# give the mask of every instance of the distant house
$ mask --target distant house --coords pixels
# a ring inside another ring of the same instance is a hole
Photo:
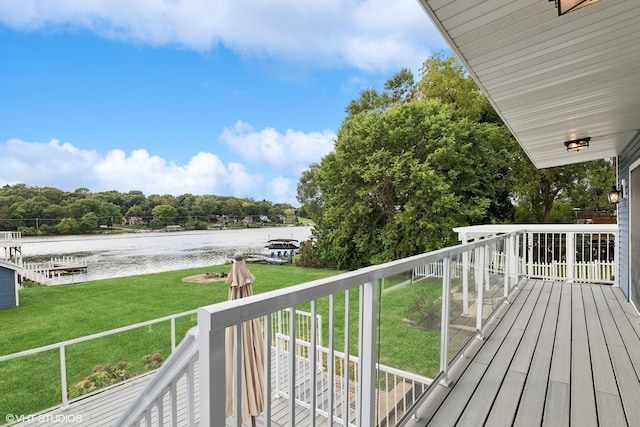
[[[143,218],[139,217],[123,217],[122,220],[122,224],[125,225],[145,225],[146,223]]]
[[[18,266],[5,260],[0,259],[0,309],[11,308],[19,305],[18,292],[19,285],[18,284]]]

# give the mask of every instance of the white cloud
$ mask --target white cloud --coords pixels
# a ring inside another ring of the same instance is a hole
[[[139,190],[147,194],[209,194],[253,198],[257,200],[265,199],[273,202],[297,204],[295,197],[297,183],[301,172],[312,162],[317,162],[332,148],[334,135],[330,131],[306,133],[289,130],[283,135],[271,128],[256,132],[248,123],[238,122],[233,130],[225,130],[220,137],[242,155],[240,160],[226,163],[215,153],[199,152],[185,164],[175,164],[142,148],[128,153],[120,149],[114,149],[105,154],[81,149],[69,142],[61,144],[56,138],[47,143],[33,142],[12,139],[0,145],[0,185],[23,183],[28,185],[42,187],[48,186],[70,191],[83,187],[95,192],[113,190],[124,192]],[[251,162],[250,168],[243,162]]]
[[[90,0],[3,0],[0,4],[0,24],[22,30],[62,30],[77,28],[86,29],[109,39],[122,40],[155,46],[174,45],[200,51],[209,51],[220,44],[244,55],[331,66],[347,65],[366,71],[395,71],[400,67],[416,68],[416,61],[422,61],[434,50],[447,48],[416,0],[325,0],[321,1],[275,0],[266,2],[251,0]]]
[[[280,171],[289,171],[298,176],[312,163],[317,162],[332,150],[337,135],[332,131],[314,132],[306,133],[289,129],[283,134],[272,128],[266,128],[257,132],[249,123],[238,121],[233,128],[225,128],[219,138],[222,141],[228,145],[243,158],[252,162],[266,162],[274,169]]]

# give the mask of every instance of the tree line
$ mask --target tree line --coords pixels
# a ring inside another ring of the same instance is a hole
[[[387,81],[383,91],[368,88],[345,108],[346,115],[337,134],[335,149],[303,173],[297,188],[297,199],[316,224],[316,240],[311,258],[317,263],[345,268],[356,268],[422,253],[458,243],[452,228],[469,225],[495,223],[525,223],[576,222],[579,213],[594,212],[609,214],[614,210],[606,201],[606,193],[615,179],[615,162],[610,159],[540,170],[536,169],[456,57],[436,55],[424,61],[418,81],[409,70],[403,69]]]
[[[0,190],[0,230],[21,231],[24,235],[93,233],[100,228],[126,226],[134,228],[158,228],[170,225],[178,225],[193,229],[205,229],[214,225],[242,224],[246,226],[258,223],[271,223],[296,222],[295,211],[290,204],[275,204],[266,200],[256,201],[251,199],[222,196],[184,194],[179,196],[154,194],[147,196],[140,191],[135,190],[127,192],[109,191],[95,193],[86,188],[79,188],[72,192],[68,192],[52,187],[34,187],[24,184],[4,185]]]

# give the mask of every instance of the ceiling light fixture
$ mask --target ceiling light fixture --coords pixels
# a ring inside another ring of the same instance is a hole
[[[558,10],[558,16],[561,16],[565,14],[582,8],[591,4],[595,3],[600,0],[548,0],[550,1],[554,1],[556,6]]]
[[[580,151],[589,147],[589,142],[591,138],[589,137],[584,137],[586,138],[581,138],[568,141],[565,141],[564,144],[567,149],[567,151]]]

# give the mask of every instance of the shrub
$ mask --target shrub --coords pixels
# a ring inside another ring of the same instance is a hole
[[[151,354],[143,356],[143,360],[145,361],[145,366],[146,370],[151,370],[156,369],[160,367],[164,361],[164,359],[160,353],[153,353],[155,354]]]
[[[119,362],[116,367],[110,364],[96,366],[93,370],[93,373],[74,385],[68,388],[68,398],[74,398],[94,391],[99,389],[122,381],[133,377],[138,374],[127,369],[127,362]],[[143,371],[141,373],[156,369],[162,365],[164,359],[160,353],[155,353],[142,356],[145,363]]]
[[[79,382],[69,388],[68,393],[68,398],[74,398],[89,393],[106,386],[111,385],[129,378],[133,377],[134,373],[127,371],[127,362],[119,362],[117,366],[114,366],[110,364],[96,366],[93,370],[93,373]]]

